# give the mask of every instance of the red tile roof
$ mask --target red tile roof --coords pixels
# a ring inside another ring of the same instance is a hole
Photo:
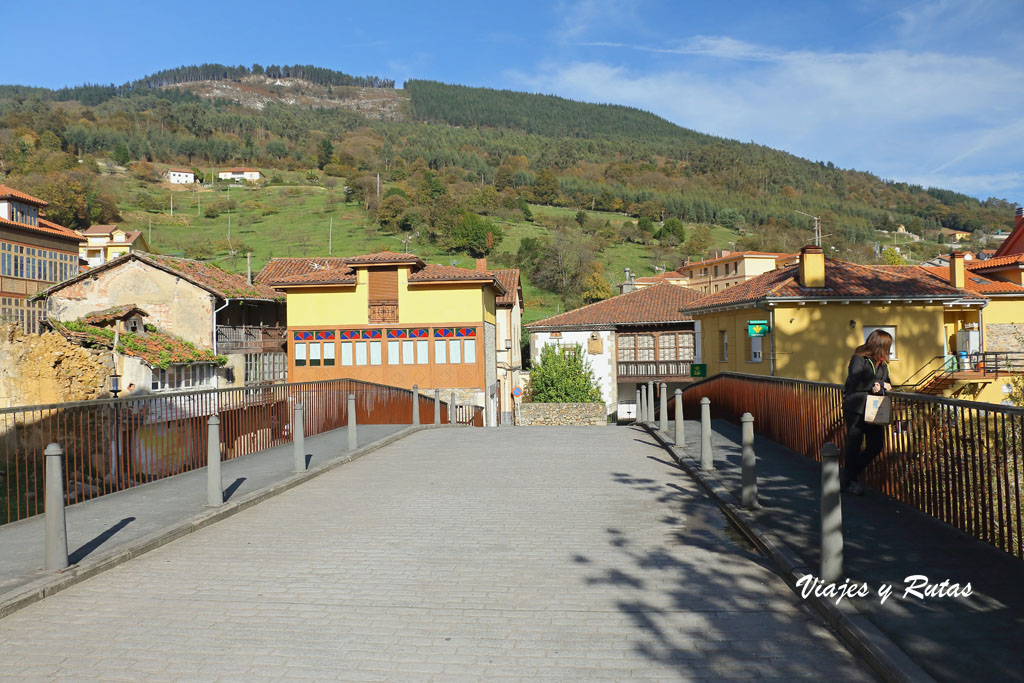
[[[961,299],[975,299],[981,301],[984,297],[965,290],[956,289],[917,267],[867,266],[826,258],[826,286],[822,288],[804,288],[799,285],[798,278],[799,265],[794,265],[768,272],[724,290],[709,295],[690,308],[690,313],[734,306],[743,306],[766,300],[824,300],[862,299],[866,300],[932,298],[956,300]]]
[[[115,225],[92,225],[81,234],[89,236],[111,236],[115,230],[120,229]],[[124,231],[126,240],[123,242],[112,242],[109,244],[130,244],[136,241],[142,235],[141,231],[136,230],[134,231]]]
[[[48,206],[47,202],[43,200],[19,191],[7,185],[0,184],[0,199],[10,198],[33,204],[39,206]]]
[[[499,280],[489,272],[436,264],[428,264],[421,269],[410,273],[408,280],[411,284],[458,281],[488,281],[492,283],[499,295],[504,294],[506,290]]]
[[[1012,254],[1014,255],[999,256],[983,260],[975,260],[965,261],[965,267],[969,270],[981,270],[1024,263],[1024,254]]]
[[[262,270],[255,276],[255,283],[266,284],[282,281],[286,278],[322,270],[347,269],[346,259],[341,257],[302,258],[297,257],[281,258],[271,258]]]
[[[973,272],[966,272],[965,288],[969,291],[981,294],[1016,294],[1024,296],[1024,287],[1005,281],[993,280]],[[950,272],[948,267],[936,266],[915,266],[948,284]]]
[[[315,268],[308,272],[280,276],[272,280],[263,280],[276,287],[287,285],[326,284],[334,284],[353,285],[357,283],[356,270],[344,265],[338,268]]]
[[[47,289],[34,296],[38,298],[48,296],[71,284],[106,270],[118,267],[131,260],[136,260],[179,277],[223,299],[256,299],[281,300],[282,294],[271,288],[260,284],[249,284],[245,276],[224,271],[212,264],[188,259],[145,253],[136,251],[118,257]]]
[[[0,218],[0,226],[12,227],[45,234],[71,240],[77,243],[81,241],[81,235],[74,231],[54,223],[41,218],[38,219],[38,225],[34,226]]]
[[[686,269],[706,266],[706,265],[718,263],[744,257],[765,257],[778,258],[787,255],[782,253],[751,251],[744,251],[740,252],[733,252],[728,255],[691,263],[685,264],[681,267]]]
[[[520,273],[519,269],[505,269],[501,270],[489,270],[487,273],[497,279],[504,289],[504,293],[496,299],[496,304],[500,306],[513,306],[518,298],[521,308],[524,308],[522,299]]]
[[[355,265],[372,264],[414,263],[421,267],[426,264],[419,257],[413,254],[384,251],[371,254],[347,257],[343,260],[347,263]]]
[[[695,304],[703,297],[699,292],[682,286],[662,283],[622,294],[526,325],[529,329],[549,329],[609,327],[622,325],[661,324],[681,322],[691,320],[691,316],[680,311]]]
[[[135,304],[123,304],[90,313],[80,318],[79,321],[85,324],[94,325],[100,325],[128,318],[134,315],[139,315],[143,317],[148,317],[147,313]]]
[[[246,167],[233,167],[231,168],[224,169],[218,172],[221,173],[242,173],[251,172],[262,173],[257,169]]]
[[[173,364],[213,363],[223,366],[227,361],[227,357],[214,354],[212,350],[200,348],[178,337],[148,325],[145,333],[123,333],[119,335],[119,344],[117,350],[121,354],[138,358],[151,367],[165,369]],[[110,349],[114,346],[113,331],[109,328],[100,327],[88,321],[97,314],[93,314],[75,321],[60,321],[51,318],[48,322],[53,328],[72,342],[88,347]]]
[[[654,284],[676,279],[687,279],[687,276],[676,270],[672,271],[666,271],[653,276],[647,276],[635,278],[635,282]]]

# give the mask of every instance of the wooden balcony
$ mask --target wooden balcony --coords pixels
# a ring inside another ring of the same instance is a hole
[[[643,379],[690,378],[690,366],[693,361],[618,361],[617,366],[617,375],[619,380],[634,378]]]
[[[287,336],[287,329],[283,327],[249,326],[217,326],[216,330],[217,340],[217,349],[219,353],[255,353],[284,352]]]
[[[368,317],[369,324],[386,324],[399,322],[398,311],[398,300],[369,300]]]

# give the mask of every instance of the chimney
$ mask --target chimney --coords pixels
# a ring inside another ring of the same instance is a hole
[[[964,252],[957,252],[955,251],[950,253],[949,260],[949,265],[950,269],[949,280],[951,285],[956,288],[964,288],[966,283],[965,256]]]
[[[487,271],[487,262],[486,258],[477,258],[476,261],[476,265],[475,269],[478,271]]]
[[[800,252],[798,281],[802,288],[825,288],[825,263],[823,249],[818,246],[809,245],[802,248]]]

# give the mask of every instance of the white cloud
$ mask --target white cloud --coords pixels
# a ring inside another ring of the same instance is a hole
[[[657,51],[680,54],[679,65],[654,72],[632,70],[602,61],[544,64],[534,74],[510,74],[527,88],[584,100],[626,104],[646,109],[692,129],[736,139],[751,140],[813,159],[821,159],[899,179],[918,177],[946,178],[985,196],[984,182],[1020,192],[1024,188],[1011,186],[1016,151],[1024,148],[1024,72],[1017,64],[990,57],[964,57],[935,52],[914,53],[897,49],[868,52],[785,51],[724,37],[697,36],[676,47]]]

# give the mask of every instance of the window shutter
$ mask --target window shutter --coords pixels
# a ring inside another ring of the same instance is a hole
[[[386,300],[397,301],[398,297],[398,273],[397,269],[380,269],[372,268],[368,270],[369,294],[369,301],[382,301]]]

